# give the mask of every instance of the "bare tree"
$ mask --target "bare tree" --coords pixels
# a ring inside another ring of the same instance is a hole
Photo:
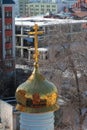
[[[51,32],[47,38],[49,38],[45,40],[48,41],[50,57],[49,60],[49,65],[53,67],[53,71],[51,73],[52,75],[50,79],[52,80],[56,76],[54,72],[53,74],[54,69],[56,70],[60,70],[62,78],[60,79],[61,87],[58,86],[58,84],[57,84],[60,94],[61,94],[70,100],[70,102],[68,102],[68,105],[66,109],[72,106],[73,112],[76,114],[73,114],[74,117],[71,120],[69,116],[69,120],[67,121],[71,127],[72,130],[76,130],[75,129],[76,125],[78,126],[76,129],[79,130],[83,130],[83,124],[87,116],[87,108],[86,98],[83,98],[83,95],[85,91],[87,91],[86,85],[87,83],[87,74],[86,76],[87,68],[87,46],[86,37],[87,33],[80,29],[81,26],[81,24],[72,25],[72,27],[71,28],[71,24],[67,24],[65,27],[65,25],[63,26],[61,25],[62,30],[58,30],[60,27],[56,25],[54,26],[53,31],[48,31]],[[62,82],[62,79],[64,82],[64,80],[68,82],[66,87],[66,83],[62,84],[61,82]],[[67,77],[65,74],[65,78],[64,75],[65,72],[69,73]],[[85,107],[86,109],[86,111],[84,113],[83,110]],[[58,81],[54,80],[53,80],[54,83]],[[70,115],[71,116],[72,116],[72,112],[72,110]],[[71,32],[74,30],[76,32]],[[76,122],[72,120],[77,120]],[[66,121],[65,124],[67,124]],[[50,36],[50,41],[49,39]],[[80,30],[80,32],[78,31]],[[63,89],[62,87],[63,85]],[[68,86],[68,90],[67,88]],[[68,130],[68,128],[66,129]],[[67,33],[68,32],[70,33]],[[71,86],[73,87],[70,87]],[[75,119],[76,118],[78,119]]]

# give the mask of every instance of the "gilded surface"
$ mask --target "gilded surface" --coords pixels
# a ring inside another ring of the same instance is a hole
[[[50,106],[56,104],[57,100],[57,95],[58,97],[57,93],[54,93],[54,92],[50,94],[50,92],[48,95],[48,93],[43,96],[43,92],[41,96],[41,94],[38,93],[40,92],[32,94],[28,94],[23,90],[18,90],[20,91],[16,92],[16,98],[19,104],[24,105],[24,106],[34,108],[35,107],[40,108],[38,107],[42,107],[46,106],[44,107]]]
[[[24,105],[26,105],[26,97],[25,96],[26,92],[24,90],[20,90],[16,93],[16,97],[17,101],[19,101]]]
[[[43,112],[47,113],[45,112],[55,111],[60,108],[59,107],[57,104],[56,104],[52,106],[48,107],[50,106],[41,108],[35,108],[25,107],[18,104],[16,107],[16,109],[22,112],[33,113],[45,113]]]
[[[55,93],[51,93],[53,94],[48,94],[47,97],[47,106],[50,106],[55,104],[57,99],[57,94]]]
[[[35,111],[41,112],[43,111],[44,112],[57,110],[58,107],[56,103],[57,103],[58,94],[57,89],[55,86],[55,85],[43,78],[42,79],[43,75],[42,77],[41,74],[36,70],[37,72],[34,71],[33,76],[30,77],[32,77],[30,81],[29,79],[18,87],[16,91],[16,98],[19,105],[18,104],[16,108],[19,110],[29,112],[29,111],[31,112],[32,111],[37,112]],[[38,109],[38,110],[34,110],[36,109]],[[41,111],[38,111],[39,109]],[[33,110],[31,110],[32,108]]]
[[[45,32],[43,31],[38,31],[39,28],[37,24],[35,24],[33,28],[34,30],[34,32],[29,32],[30,35],[34,35],[35,43],[34,44],[35,48],[35,52],[34,57],[36,63],[38,63],[38,58],[39,54],[38,49],[38,35],[43,34]]]

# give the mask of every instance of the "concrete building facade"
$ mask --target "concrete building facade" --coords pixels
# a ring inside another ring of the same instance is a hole
[[[65,4],[66,7],[71,8],[73,4],[77,2],[77,0],[63,0],[62,3]]]
[[[39,50],[41,54],[39,59],[45,62],[49,61],[46,59],[54,60],[55,56],[55,54],[57,50],[55,50],[56,48],[55,43],[58,47],[58,44],[60,44],[60,42],[66,42],[64,43],[70,42],[68,43],[76,42],[81,42],[81,40],[79,41],[79,35],[81,35],[81,37],[82,41],[84,37],[84,41],[86,41],[86,35],[85,37],[87,30],[86,23],[87,21],[85,20],[67,20],[69,19],[63,20],[65,19],[61,20],[55,19],[51,21],[51,18],[50,21],[44,18],[43,20],[43,18],[39,20],[39,18],[36,18],[36,23],[44,30],[45,34],[46,35],[41,36],[41,38],[39,42],[39,48],[45,48],[44,51],[40,49]],[[28,21],[27,22],[23,22],[25,21],[21,19],[23,21],[17,21],[15,22],[16,30],[19,26],[21,31],[16,33],[16,47],[17,51],[15,52],[19,52],[19,55],[16,56],[27,59],[28,62],[31,62],[32,60],[33,52],[34,50],[32,45],[34,44],[32,42],[30,46],[29,43],[30,45],[28,31],[25,36],[25,28],[30,29],[34,24],[35,23],[35,19],[31,18],[30,20],[34,21],[34,22],[29,22],[29,19],[27,18]],[[25,57],[25,51],[23,50],[26,50],[26,56],[28,57]],[[23,40],[26,39],[27,41],[27,43]],[[52,45],[52,41],[55,42]],[[37,20],[38,19],[38,22]],[[54,41],[53,40],[54,38]]]
[[[64,7],[69,8],[71,8],[73,4],[74,4],[78,1],[76,0],[57,0],[56,3],[57,1],[58,8],[58,12],[63,11]]]
[[[19,1],[18,0],[14,0],[15,4],[15,16],[18,17],[19,15]]]
[[[58,11],[57,7],[58,8],[56,3],[50,3],[44,2],[46,3],[41,2],[39,3],[31,3],[27,4],[27,5],[26,9],[27,7],[26,11],[27,10],[26,14],[28,14],[28,16],[34,16],[38,15],[45,14],[48,12],[57,13],[57,9]]]
[[[26,15],[26,5],[28,4],[28,0],[20,0],[18,1],[19,9],[19,16],[25,17]]]

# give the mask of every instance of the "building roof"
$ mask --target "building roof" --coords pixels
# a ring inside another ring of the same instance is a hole
[[[16,3],[12,0],[2,0],[2,4],[14,4]]]
[[[87,17],[87,11],[78,11],[74,13],[74,15],[80,17],[78,18],[82,18]]]
[[[74,23],[87,23],[87,20],[80,20],[66,19],[60,19],[48,18],[44,18],[41,16],[34,16],[36,17],[31,17],[19,18],[15,18],[15,25],[18,26],[34,26],[34,24],[38,24],[40,26],[46,26],[51,25],[64,24],[71,23],[69,24]]]

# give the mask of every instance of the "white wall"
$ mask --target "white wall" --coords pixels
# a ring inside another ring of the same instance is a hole
[[[13,130],[13,106],[12,106],[9,104],[1,100],[0,100],[1,114],[1,122],[5,124],[5,126],[10,128],[10,130]]]

